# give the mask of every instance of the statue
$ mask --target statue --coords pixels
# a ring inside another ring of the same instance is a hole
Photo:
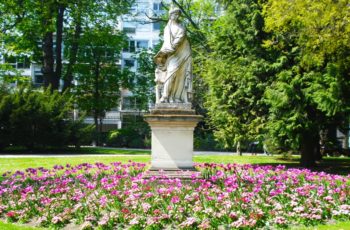
[[[192,86],[192,61],[190,45],[186,37],[186,30],[178,21],[181,12],[179,8],[171,8],[169,12],[170,18],[164,30],[164,42],[159,52],[155,55],[154,60],[157,66],[155,71],[156,91],[156,103],[187,103],[191,100]]]

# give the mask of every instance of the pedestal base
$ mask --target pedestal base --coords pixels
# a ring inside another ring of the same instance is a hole
[[[191,180],[197,178],[202,178],[199,171],[198,171],[194,168],[190,168],[186,170],[175,170],[177,169],[171,170],[164,170],[152,169],[151,167],[151,169],[144,173],[143,178],[146,179],[151,179],[149,178],[155,177],[158,179],[163,179],[164,177],[170,179],[175,179],[175,178],[183,180]]]
[[[187,108],[176,108],[162,104],[163,105],[151,111],[150,115],[145,115],[145,119],[151,127],[152,133],[152,154],[151,165],[152,169],[157,170],[161,169],[166,170],[178,170],[182,169],[184,170],[193,168],[193,132],[196,125],[201,120],[202,116],[195,114],[194,110]]]

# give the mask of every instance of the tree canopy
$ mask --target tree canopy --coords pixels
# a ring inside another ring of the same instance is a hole
[[[205,99],[205,106],[208,111],[209,121],[214,129],[216,137],[228,147],[232,147],[244,140],[249,141],[260,140],[270,144],[270,148],[275,147],[283,151],[301,152],[302,164],[308,166],[313,165],[319,154],[320,132],[330,126],[338,126],[348,121],[349,103],[349,6],[347,1],[321,1],[309,0],[305,1],[273,0],[265,1],[240,0],[236,1],[209,1],[223,10],[213,18],[209,13],[205,24],[197,23],[197,28],[205,38],[207,49],[199,49],[197,53],[199,68],[198,73],[208,90]],[[192,15],[198,15],[206,11],[199,11]],[[205,5],[207,1],[197,1]]]
[[[118,16],[128,13],[133,0],[104,0],[100,1],[84,0],[73,1],[69,0],[60,1],[56,0],[50,1],[26,0],[6,0],[0,2],[0,11],[1,15],[0,22],[0,40],[4,46],[2,51],[10,55],[14,55],[26,53],[33,61],[42,65],[42,71],[44,79],[44,83],[46,87],[50,85],[53,90],[58,89],[60,80],[65,80],[65,84],[64,89],[69,88],[73,79],[71,74],[72,68],[76,63],[76,57],[79,46],[79,39],[86,29],[96,25],[107,24],[116,26],[118,22]],[[64,41],[70,48],[67,53],[68,66],[65,73],[63,73],[62,54]]]

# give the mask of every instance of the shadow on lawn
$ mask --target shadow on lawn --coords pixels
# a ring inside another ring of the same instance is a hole
[[[317,164],[315,167],[309,168],[311,171],[322,172],[322,171],[330,174],[342,175],[346,175],[350,174],[350,158],[334,157],[324,157],[321,161],[317,162]],[[270,165],[275,166],[280,165],[284,165],[288,168],[303,168],[305,167],[301,167],[299,163],[299,159],[287,159],[288,162],[282,163],[262,163],[257,165]]]

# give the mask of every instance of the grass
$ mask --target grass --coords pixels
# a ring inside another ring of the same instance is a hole
[[[311,227],[295,227],[290,229],[293,230],[345,230],[350,229],[350,221],[346,221],[348,222],[338,222],[333,224],[325,225],[319,225]],[[3,230],[42,230],[43,228],[28,227],[21,225],[14,224],[10,223],[6,223],[0,220],[0,229]]]
[[[292,228],[292,230],[346,230],[350,229],[350,221],[345,221],[347,222],[337,222],[333,224],[317,225],[318,226],[308,227],[300,227]]]
[[[7,223],[0,221],[0,229],[3,230],[38,230],[42,228],[27,227],[27,226],[20,225],[9,223]]]
[[[126,155],[122,156],[103,156],[65,157],[42,157],[40,158],[36,157],[31,158],[27,157],[19,158],[0,158],[0,173],[7,171],[23,170],[27,168],[35,168],[39,167],[50,168],[57,164],[62,165],[70,164],[75,165],[83,163],[88,163],[101,162],[107,164],[111,162],[121,162],[125,163],[129,161],[129,160],[137,162],[150,162],[150,156],[130,155]],[[225,163],[268,164],[284,164],[292,166],[297,164],[296,160],[285,160],[278,157],[254,156],[221,156],[210,155],[206,156],[194,156],[194,161],[200,163],[206,162],[221,163]]]
[[[130,153],[122,156],[88,156],[80,157],[76,156],[68,157],[41,157],[43,158],[32,157],[0,158],[0,173],[7,171],[22,170],[29,168],[43,167],[50,168],[57,164],[62,165],[70,164],[75,165],[83,163],[88,163],[101,162],[107,164],[111,162],[122,162],[124,163],[129,161],[142,162],[150,162],[150,156],[137,154],[133,154],[136,152],[143,152],[136,150],[112,150],[117,152],[120,154],[125,153],[123,154]],[[279,156],[247,156],[219,155],[203,155],[201,156],[194,156],[194,161],[200,163],[208,162],[217,163],[235,163],[244,164],[275,165],[283,164],[289,167],[298,167],[299,157],[294,155],[291,159],[284,159]],[[329,173],[345,175],[350,174],[350,158],[345,158],[327,157],[319,163],[318,167],[311,169],[318,171],[324,171]]]
[[[64,154],[97,154],[95,155],[102,154],[118,154],[145,155],[150,155],[150,150],[136,149],[129,150],[129,149],[104,148],[102,147],[83,147],[76,149],[78,148],[71,147],[63,149],[53,149],[49,150],[45,149],[41,150],[35,150],[35,152],[19,147],[14,147],[12,148],[8,148],[4,150],[0,154],[13,154],[19,154],[23,155],[30,154],[59,154],[57,155]]]
[[[75,157],[60,157],[26,158],[0,158],[0,173],[7,171],[23,170],[27,168],[36,168],[38,167],[51,168],[55,165],[64,165],[68,164],[75,165],[83,163],[93,163],[97,162],[106,163],[115,162],[119,162],[119,161],[124,163],[129,161],[129,160],[137,162],[150,162],[150,156],[125,155],[126,156],[97,156]]]
[[[284,159],[279,156],[261,156],[253,155],[251,156],[247,155],[243,156],[223,155],[218,156],[212,155],[203,155],[201,156],[194,156],[194,161],[196,162],[203,163],[207,162],[214,163],[229,163],[250,164],[297,164],[297,162],[299,158],[297,157],[293,157],[290,159]]]
[[[150,150],[145,150],[141,149],[139,150],[135,149],[131,150],[125,149],[114,149],[108,148],[90,147],[83,147],[79,149],[71,148],[66,150],[68,153],[73,152],[71,153],[75,153],[82,154],[80,153],[87,154],[123,154],[142,155],[146,154],[149,155],[151,154]]]

